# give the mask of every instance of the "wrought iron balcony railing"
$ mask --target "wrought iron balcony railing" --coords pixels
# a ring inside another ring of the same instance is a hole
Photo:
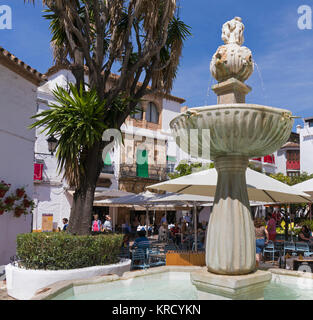
[[[123,178],[143,178],[156,180],[161,181],[167,180],[167,169],[165,165],[163,166],[147,165],[147,169],[146,173],[144,170],[138,168],[137,164],[121,164],[120,167],[120,177]]]

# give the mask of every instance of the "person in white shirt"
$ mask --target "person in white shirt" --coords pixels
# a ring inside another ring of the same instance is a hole
[[[105,216],[106,219],[103,225],[103,230],[101,231],[112,231],[112,228],[111,217],[108,215]]]

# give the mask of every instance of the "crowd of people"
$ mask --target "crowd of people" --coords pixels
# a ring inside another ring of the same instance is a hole
[[[171,239],[176,246],[184,245],[191,249],[193,244],[195,240],[194,230],[194,226],[192,225],[191,220],[189,216],[184,217],[181,222],[182,223],[167,224],[166,218],[164,215],[161,220],[161,224],[158,231],[158,240],[162,242],[167,242]],[[199,222],[197,230],[197,238],[198,246],[197,244],[198,249],[204,248],[205,236],[205,229],[207,228],[200,223]]]
[[[277,227],[279,227],[283,219],[285,222],[285,229],[287,224],[291,222],[289,215],[283,213],[277,212],[272,213],[268,212],[265,220],[258,218],[254,219],[255,234],[256,240],[256,260],[257,266],[262,259],[262,254],[263,250],[267,244],[271,241],[275,242],[277,237]],[[308,225],[303,225],[301,226],[296,224],[296,228],[299,228],[300,230],[297,237],[297,241],[302,242],[313,244],[313,234]]]

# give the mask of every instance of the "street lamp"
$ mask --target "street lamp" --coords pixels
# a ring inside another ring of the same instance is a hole
[[[48,149],[50,153],[51,151],[51,155],[53,155],[56,149],[58,141],[52,134],[46,141],[48,142]]]

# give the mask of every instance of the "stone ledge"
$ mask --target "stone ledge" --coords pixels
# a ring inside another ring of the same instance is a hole
[[[245,275],[235,276],[219,275],[207,272],[206,270],[191,272],[191,278],[192,282],[196,287],[198,291],[199,299],[212,300],[222,299],[225,300],[247,300],[264,299],[264,289],[270,281],[272,276],[270,272],[262,271],[259,270],[251,274]]]

